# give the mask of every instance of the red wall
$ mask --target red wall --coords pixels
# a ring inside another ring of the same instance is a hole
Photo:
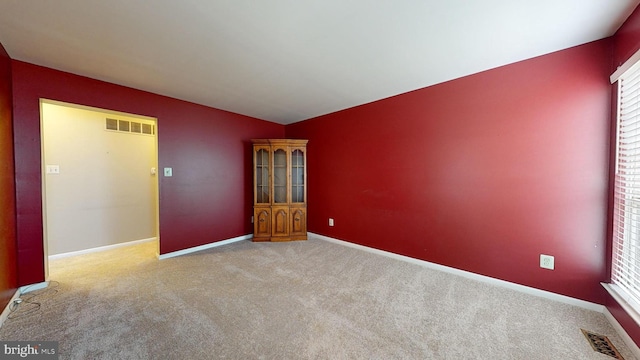
[[[627,19],[614,36],[614,41],[615,45],[614,52],[614,70],[632,56],[636,51],[640,49],[640,11],[637,7],[632,14]]]
[[[476,74],[379,101],[287,126],[286,137],[309,139],[308,164],[308,192],[309,231],[360,244],[597,303],[604,303],[604,291],[599,282],[606,278],[606,222],[610,108],[611,40],[600,41]],[[555,255],[556,269],[552,271],[539,268],[540,253]],[[328,227],[328,217],[335,218],[335,227]]]
[[[13,88],[16,172],[18,271],[20,286],[44,280],[41,190],[41,155],[39,98],[44,98],[154,117],[158,118],[158,168],[173,167],[173,178],[159,177],[160,193],[160,252],[166,253],[252,233],[250,218],[252,214],[251,138],[284,137],[284,126],[179,100],[13,60]]]
[[[13,141],[12,118],[11,73],[11,60],[2,45],[0,43],[0,313],[5,307],[16,290],[17,284],[16,220],[15,195],[15,183]]]

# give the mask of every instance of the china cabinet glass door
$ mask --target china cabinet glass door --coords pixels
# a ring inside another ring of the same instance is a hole
[[[267,204],[270,203],[270,199],[269,164],[269,151],[264,149],[257,150],[256,157],[256,202],[259,203],[263,203]]]
[[[281,149],[277,149],[274,153],[274,203],[287,203],[287,154],[285,150]]]
[[[292,153],[291,163],[292,179],[292,203],[301,203],[305,202],[304,195],[305,191],[304,186],[304,165],[304,152],[298,149],[294,149]]]

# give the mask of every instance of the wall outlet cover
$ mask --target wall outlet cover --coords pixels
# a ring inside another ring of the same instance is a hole
[[[542,254],[540,256],[540,267],[545,269],[554,270],[555,265],[554,262],[554,256]]]

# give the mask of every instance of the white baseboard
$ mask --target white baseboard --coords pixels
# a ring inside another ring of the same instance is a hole
[[[22,295],[27,293],[45,288],[49,285],[49,281],[45,281],[43,282],[36,283],[29,285],[23,286],[19,288],[19,294]]]
[[[16,290],[14,294],[9,301],[0,315],[0,328],[1,328],[11,312],[11,308],[15,300],[19,298],[20,294],[20,290]]]
[[[409,257],[344,241],[313,233],[308,233],[319,239],[377,254],[419,265],[432,269],[495,285],[528,294],[579,307],[598,312],[603,313],[609,322],[636,358],[640,359],[640,349],[637,345],[624,329],[612,315],[604,305],[594,303],[550,292],[481,275]]]
[[[181,250],[159,255],[158,258],[161,260],[183,255],[200,251],[232,243],[245,240],[252,239],[254,234],[245,235],[233,238],[211,243],[203,245]]]
[[[154,238],[150,238],[121,243],[82,250],[64,253],[47,256],[49,260],[53,260],[80,255],[110,250],[122,247],[130,246],[148,242],[154,241],[158,238],[152,237]]]
[[[44,281],[46,282],[42,282],[29,285],[23,286],[17,289],[0,315],[0,326],[1,328],[8,317],[12,310],[11,308],[15,300],[20,298],[24,294],[45,288],[49,285],[49,281]]]
[[[397,254],[390,252],[344,241],[313,233],[308,233],[319,239],[381,255],[400,260],[419,265],[428,268],[475,280],[510,289],[535,296],[541,297],[598,312],[603,312],[604,306],[602,305],[558,294],[490,277],[446,266]]]
[[[625,344],[630,350],[636,358],[640,359],[640,349],[638,346],[615,318],[609,311],[605,306],[603,312],[603,313],[609,322],[619,335],[622,339]]]

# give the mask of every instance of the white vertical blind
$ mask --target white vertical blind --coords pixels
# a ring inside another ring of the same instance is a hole
[[[614,226],[612,260],[612,283],[616,285],[616,289],[635,310],[640,312],[640,66],[633,66],[618,78],[618,125],[616,166],[614,196]]]

